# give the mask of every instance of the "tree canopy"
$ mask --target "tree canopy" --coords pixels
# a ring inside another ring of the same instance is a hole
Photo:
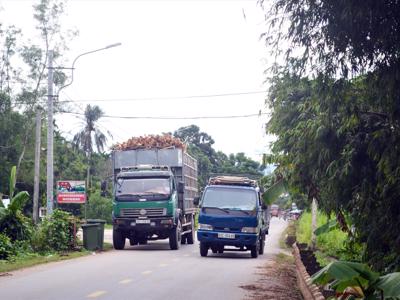
[[[281,172],[288,180],[291,188],[312,198],[317,198],[324,211],[336,213],[344,228],[351,228],[353,240],[365,246],[364,259],[378,270],[398,270],[400,266],[400,240],[398,235],[400,208],[399,202],[400,196],[399,182],[400,168],[400,127],[400,59],[399,55],[400,41],[400,8],[397,1],[349,1],[271,0],[262,3],[269,6],[268,14],[270,29],[264,36],[276,56],[284,57],[284,62],[273,69],[270,92],[267,103],[272,112],[272,117],[267,126],[267,131],[277,136],[270,159],[279,165],[277,172]]]

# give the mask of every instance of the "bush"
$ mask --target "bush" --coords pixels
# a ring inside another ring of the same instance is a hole
[[[12,241],[23,240],[29,240],[32,232],[32,225],[31,220],[23,215],[22,212],[18,211],[12,212],[14,211],[8,211],[2,218],[0,224],[0,232],[8,236]]]
[[[100,195],[100,191],[97,191],[91,195],[87,206],[87,218],[90,219],[102,219],[106,221],[107,223],[111,223],[112,221],[112,202],[109,198],[105,198]]]
[[[55,210],[50,216],[45,218],[34,235],[32,241],[32,247],[37,251],[47,251],[51,250],[60,251],[64,251],[72,249],[74,246],[74,242],[75,238],[74,233],[74,223],[78,223],[76,219],[68,213],[60,210]]]
[[[0,233],[0,260],[5,260],[9,258],[14,253],[10,238],[7,235]]]

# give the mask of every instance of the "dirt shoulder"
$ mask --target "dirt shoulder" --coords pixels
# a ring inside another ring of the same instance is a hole
[[[294,259],[291,255],[281,253],[266,261],[265,265],[258,267],[256,273],[258,278],[255,283],[241,286],[247,293],[245,299],[282,300],[301,300],[302,298],[301,294],[297,286]]]

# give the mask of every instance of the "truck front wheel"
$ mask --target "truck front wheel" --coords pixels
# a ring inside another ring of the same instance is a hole
[[[171,231],[169,237],[169,241],[170,249],[172,250],[178,250],[181,242],[181,234],[182,230],[180,221],[178,221],[178,223]]]
[[[201,242],[200,243],[200,254],[202,257],[206,257],[208,253],[208,247],[205,243]]]
[[[261,235],[260,236],[260,244],[259,253],[260,255],[264,254],[265,240],[265,233]]]
[[[120,250],[124,249],[125,243],[125,238],[123,234],[119,231],[115,229],[113,229],[113,245],[114,249],[119,250]]]
[[[260,240],[258,239],[256,243],[256,244],[251,247],[251,257],[253,258],[257,258],[260,250]]]

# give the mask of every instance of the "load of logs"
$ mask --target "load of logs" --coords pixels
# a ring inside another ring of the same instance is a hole
[[[127,140],[126,142],[118,143],[112,146],[112,150],[123,151],[127,150],[148,149],[160,149],[169,148],[173,147],[185,150],[186,146],[180,139],[173,136],[169,134],[165,134],[161,135],[148,135],[137,137],[133,137]]]

